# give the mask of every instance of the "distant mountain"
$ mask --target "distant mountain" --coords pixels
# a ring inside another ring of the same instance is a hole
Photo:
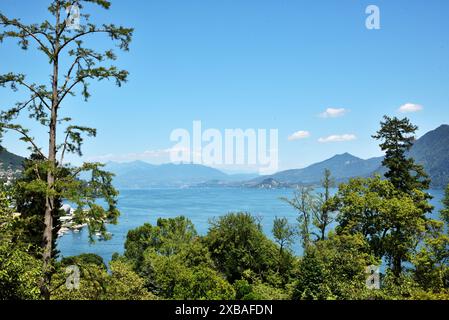
[[[105,169],[112,172],[116,175],[114,179],[114,185],[118,188],[140,188],[163,187],[171,187],[190,186],[202,184],[223,185],[230,182],[247,180],[254,177],[254,175],[228,175],[216,169],[201,165],[193,164],[170,164],[154,165],[139,161],[125,163],[117,163],[111,162],[107,163]]]
[[[364,177],[369,176],[381,167],[382,157],[378,157],[365,160],[354,156],[348,153],[344,153],[302,169],[294,169],[279,172],[270,176],[259,177],[244,184],[249,187],[266,188],[272,188],[277,186],[282,187],[291,187],[297,185],[311,185],[320,183],[325,169],[329,169],[332,173],[333,177],[337,183],[345,181],[352,177]]]
[[[284,171],[274,174],[269,177],[281,183],[290,183],[313,184],[318,182],[321,180],[324,170],[327,169],[331,170],[333,176],[336,180],[347,179],[348,177],[363,176],[367,176],[377,169],[378,169],[381,164],[382,158],[375,158],[364,160],[347,153],[343,154],[337,155],[327,160],[312,165],[303,169],[297,169]],[[258,183],[267,178],[268,177],[261,177],[253,181]]]
[[[367,177],[377,173],[384,173],[385,169],[381,164],[383,157],[377,157],[364,160],[348,153],[344,153],[302,169],[285,170],[269,176],[258,176],[254,174],[227,174],[219,170],[202,165],[192,164],[182,164],[178,165],[172,164],[154,165],[141,161],[125,163],[108,162],[105,169],[115,174],[114,185],[118,188],[140,188],[163,187],[202,186],[214,187],[225,186],[239,186],[269,188],[291,187],[299,184],[308,185],[320,183],[324,170],[329,169],[337,183],[343,182],[353,177]],[[424,165],[426,171],[432,179],[432,188],[442,188],[449,184],[449,125],[443,125],[427,133],[415,141],[410,153],[417,163]],[[0,147],[0,175],[9,176],[17,170],[21,170],[24,158],[13,154]]]
[[[324,170],[329,169],[337,183],[343,182],[353,177],[367,177],[377,173],[383,174],[386,170],[382,166],[383,157],[377,157],[364,160],[348,153],[344,153],[302,169],[296,169],[279,172],[270,176],[238,175],[228,175],[216,169],[200,165],[190,164],[177,165],[173,164],[153,165],[140,161],[125,163],[108,163],[106,169],[116,174],[114,184],[119,188],[145,188],[163,186],[206,186],[210,187],[229,186],[241,186],[263,188],[274,188],[291,187],[297,185],[311,185],[320,183]],[[409,154],[418,162],[424,165],[425,169],[432,179],[432,187],[437,188],[445,187],[449,182],[449,125],[443,125],[438,128],[427,133],[415,142]]]
[[[108,162],[105,169],[112,172],[118,176],[125,175],[129,175],[144,174],[147,172],[151,172],[158,166],[141,161],[135,161],[131,162],[122,163],[112,162]]]
[[[432,180],[432,186],[437,187],[446,187],[449,183],[449,125],[442,125],[436,129],[427,133],[415,142],[410,154],[416,161],[424,166],[426,171],[430,176]]]
[[[9,169],[14,171],[16,170],[20,170],[22,169],[22,165],[24,158],[21,157],[9,152],[5,149],[0,146],[0,170],[1,170],[5,171]]]
[[[302,169],[296,169],[279,172],[270,176],[260,177],[246,182],[245,185],[251,187],[269,187],[304,184],[316,184],[320,183],[325,169],[330,169],[337,183],[345,181],[353,177],[364,177],[371,176],[375,173],[383,174],[386,170],[382,165],[383,157],[377,157],[364,160],[354,156],[348,153],[344,153]],[[449,184],[449,125],[443,125],[432,131],[427,133],[415,142],[411,150],[409,155],[414,158],[416,162],[424,165],[426,171],[430,176],[432,180],[432,187],[437,188],[441,188]]]

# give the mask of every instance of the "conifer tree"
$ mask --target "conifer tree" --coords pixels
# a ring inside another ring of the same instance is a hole
[[[413,158],[408,154],[415,140],[415,133],[418,127],[412,124],[408,118],[400,119],[393,117],[384,116],[384,121],[381,122],[381,129],[372,137],[381,141],[380,146],[385,153],[385,157],[382,163],[387,170],[385,176],[398,191],[410,196],[415,200],[415,204],[420,210],[419,214],[424,218],[426,213],[430,213],[433,208],[428,201],[432,198],[430,194],[425,191],[429,189],[430,184],[430,180],[422,165],[417,164]],[[398,251],[393,257],[393,273],[397,278],[402,270],[402,263],[405,259],[405,251]],[[393,228],[394,237],[398,239],[406,238],[404,234],[404,230],[400,226],[403,221],[398,221]]]
[[[66,199],[77,205],[76,217],[88,223],[91,236],[97,231],[107,238],[105,226],[106,222],[115,222],[119,213],[116,207],[117,191],[111,186],[112,175],[102,169],[102,165],[95,163],[86,163],[79,167],[70,166],[63,161],[69,152],[82,156],[81,147],[85,135],[96,136],[96,129],[73,124],[71,118],[60,116],[66,99],[79,93],[86,101],[90,96],[89,85],[91,81],[111,79],[119,86],[127,80],[128,72],[113,65],[116,56],[113,50],[99,51],[85,45],[87,38],[91,44],[95,36],[107,36],[122,50],[127,51],[132,38],[133,29],[111,24],[95,25],[89,21],[90,16],[83,12],[85,5],[96,5],[104,9],[109,9],[112,2],[105,0],[52,0],[48,8],[51,19],[28,25],[16,18],[9,18],[0,11],[0,26],[4,28],[0,33],[0,43],[8,39],[17,40],[21,49],[40,50],[48,62],[51,75],[49,83],[32,83],[24,73],[8,73],[0,75],[0,87],[9,87],[15,91],[24,92],[24,99],[13,106],[0,113],[0,135],[7,131],[13,131],[19,134],[22,140],[28,144],[32,153],[37,153],[44,159],[46,176],[40,176],[27,183],[27,188],[45,194],[45,203],[42,259],[44,276],[41,285],[41,293],[44,298],[49,299],[52,268],[54,214],[56,207],[55,198]],[[22,113],[26,113],[48,130],[48,145],[39,146],[28,129],[16,120]],[[107,205],[106,209],[97,203],[97,198],[103,198]],[[88,181],[81,181],[80,175],[90,174]],[[79,17],[82,23],[78,26],[75,20]],[[65,132],[59,140],[59,132]],[[70,170],[70,174],[66,176],[66,170]]]

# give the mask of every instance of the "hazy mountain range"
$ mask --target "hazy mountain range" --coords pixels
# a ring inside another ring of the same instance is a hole
[[[139,161],[128,163],[108,163],[106,168],[116,174],[115,183],[118,188],[140,188],[162,186],[239,186],[269,188],[286,187],[301,184],[317,184],[321,181],[324,169],[329,169],[337,183],[345,181],[353,177],[367,177],[377,173],[383,174],[385,170],[382,166],[383,157],[377,157],[364,160],[348,153],[344,153],[302,169],[297,169],[282,171],[269,176],[229,175],[218,170],[200,165],[189,164],[173,165],[175,164],[153,165]],[[419,163],[423,164],[426,170],[432,179],[432,186],[436,188],[445,187],[449,182],[449,125],[443,125],[438,128],[427,133],[415,142],[410,154]]]
[[[171,164],[154,165],[141,161],[133,161],[135,162],[121,163],[111,162],[107,163],[105,169],[115,174],[114,185],[118,188],[138,188],[191,186],[205,183],[218,184],[224,184],[252,179],[258,175],[252,174],[239,174],[233,175],[227,174],[219,170],[205,166],[196,164]]]
[[[106,164],[106,169],[115,174],[114,183],[117,188],[135,188],[201,186],[240,186],[265,188],[286,187],[301,184],[315,184],[319,183],[326,168],[330,170],[337,183],[345,181],[352,177],[367,177],[377,173],[386,172],[381,164],[383,157],[377,157],[364,160],[348,153],[344,153],[302,169],[297,169],[282,171],[269,176],[258,176],[254,174],[227,174],[219,170],[202,165],[192,164],[182,164],[178,165],[172,164],[154,165],[141,161],[122,163],[110,162]],[[443,125],[438,128],[427,133],[415,142],[410,154],[417,162],[423,164],[432,181],[432,187],[438,188],[445,187],[449,182],[449,125]],[[0,169],[12,168],[14,169],[21,168],[22,157],[17,156],[4,150],[0,150]]]

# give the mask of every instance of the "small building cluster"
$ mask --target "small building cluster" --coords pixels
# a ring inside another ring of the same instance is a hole
[[[61,227],[59,231],[58,232],[58,236],[62,236],[67,233],[71,231],[75,232],[76,233],[80,232],[80,230],[86,226],[88,225],[86,224],[78,224],[74,221],[74,217],[75,209],[73,209],[70,205],[66,204],[64,204],[61,208],[61,210],[63,210],[65,214],[59,218],[59,219],[61,223]]]
[[[11,185],[16,178],[21,174],[21,170],[17,169],[15,170],[10,167],[9,167],[6,169],[3,168],[0,162],[0,181],[5,184],[7,185]]]

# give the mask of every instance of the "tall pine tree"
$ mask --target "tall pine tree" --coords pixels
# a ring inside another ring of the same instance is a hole
[[[408,154],[415,140],[415,133],[418,127],[412,124],[408,118],[398,119],[400,118],[384,116],[380,130],[372,137],[380,141],[380,147],[385,153],[385,157],[382,163],[387,170],[385,176],[392,184],[398,192],[406,194],[415,200],[415,204],[420,210],[420,214],[425,220],[425,214],[431,212],[433,208],[428,201],[432,198],[430,194],[425,191],[429,189],[430,184],[430,180],[422,165],[417,164]],[[397,250],[391,258],[393,273],[398,277],[402,271],[402,263],[406,258],[407,250]],[[391,232],[394,238],[405,241],[408,237],[400,226],[403,221],[398,221],[393,227]]]
[[[49,65],[51,75],[49,83],[31,83],[25,74],[11,72],[0,76],[0,87],[9,86],[13,91],[22,90],[27,93],[24,98],[14,106],[0,113],[0,135],[6,131],[13,131],[19,134],[24,142],[28,143],[31,151],[40,155],[45,165],[46,176],[39,176],[23,186],[28,189],[45,195],[44,225],[42,238],[43,277],[41,287],[42,297],[50,299],[50,284],[53,267],[55,212],[57,212],[58,199],[67,199],[77,205],[76,215],[78,220],[83,220],[89,224],[90,235],[98,231],[107,238],[105,225],[109,222],[115,223],[119,213],[116,207],[117,191],[111,186],[112,175],[102,169],[102,165],[95,163],[86,163],[77,168],[64,163],[67,152],[82,155],[81,150],[83,135],[96,136],[96,129],[72,124],[72,118],[60,115],[66,99],[79,93],[87,100],[90,96],[89,81],[113,79],[118,86],[127,80],[128,72],[118,68],[111,62],[117,59],[113,50],[100,51],[87,47],[84,42],[88,39],[91,44],[94,35],[103,35],[110,38],[121,50],[127,51],[132,37],[133,29],[109,24],[98,26],[89,21],[90,15],[83,13],[85,4],[97,5],[101,8],[109,9],[112,2],[105,0],[51,0],[48,10],[52,18],[35,24],[25,24],[20,19],[10,18],[0,12],[0,25],[5,29],[0,34],[0,43],[10,38],[17,40],[20,47],[25,50],[32,48],[42,52]],[[48,131],[48,145],[39,146],[27,128],[17,121],[22,113],[27,113]],[[106,209],[96,203],[97,198],[103,198],[108,205]],[[90,180],[83,182],[80,178],[80,174],[90,172]],[[78,26],[73,23],[79,11],[83,23]],[[61,140],[56,134],[64,132]],[[65,173],[70,169],[70,175]]]

